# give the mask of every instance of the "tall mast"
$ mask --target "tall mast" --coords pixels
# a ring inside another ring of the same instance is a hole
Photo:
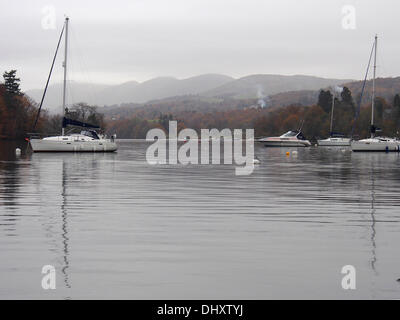
[[[375,97],[375,85],[376,71],[376,67],[377,49],[377,35],[375,36],[374,51],[374,60],[373,73],[372,92],[372,109],[371,114],[372,112],[371,119],[371,130],[373,125],[374,127],[374,115]],[[371,137],[375,136],[374,135],[374,132],[371,131]]]
[[[64,60],[63,64],[64,70],[63,89],[63,104],[62,115],[64,118],[65,113],[66,103],[66,90],[67,70],[67,63],[68,43],[68,25],[69,19],[67,16],[65,19],[65,45]],[[62,137],[64,134],[64,128],[62,128]]]
[[[334,89],[333,87],[332,96],[332,102],[331,115],[330,130],[330,136],[332,136],[333,124],[333,120],[334,104],[335,97],[334,93]]]

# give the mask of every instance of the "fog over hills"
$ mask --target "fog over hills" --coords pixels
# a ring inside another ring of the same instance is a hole
[[[297,91],[283,92],[276,94],[270,95],[268,101],[269,106],[278,107],[286,106],[291,104],[310,105],[317,103],[318,100],[319,90],[295,90]],[[396,94],[400,94],[400,77],[389,77],[385,78],[377,78],[375,82],[376,90],[376,96],[383,98],[390,104],[393,102],[393,99]],[[340,84],[341,87],[345,86],[349,88],[352,93],[353,100],[356,105],[359,103],[359,99],[363,85],[363,81],[354,81]],[[362,99],[362,104],[367,104],[371,103],[372,95],[372,80],[366,80],[364,93]],[[325,89],[332,91],[328,86]]]
[[[347,79],[329,79],[311,76],[297,75],[292,76],[259,74],[260,75],[251,75],[237,79],[225,75],[215,74],[206,74],[179,80],[172,77],[159,77],[140,83],[136,81],[131,81],[118,85],[89,84],[70,81],[68,84],[67,97],[68,104],[84,102],[101,106],[125,103],[142,103],[153,100],[157,100],[175,96],[194,95],[210,97],[241,99],[246,98],[264,98],[269,95],[287,91],[308,90],[314,90],[351,81]],[[60,83],[49,86],[43,108],[53,111],[58,111],[62,100],[62,85]],[[36,89],[25,93],[39,103],[44,89]]]
[[[118,104],[123,103],[142,103],[150,100],[161,99],[173,96],[196,94],[207,91],[234,80],[232,77],[216,74],[206,74],[204,75],[196,76],[181,80],[171,77],[159,77],[140,83],[136,81],[131,81],[118,85],[107,85],[91,84],[69,81],[67,87],[68,104],[84,102],[101,106]],[[44,107],[52,111],[59,109],[62,99],[62,84],[59,83],[49,86],[46,96]],[[25,93],[38,102],[39,102],[43,93],[43,89],[34,89]]]
[[[269,75],[259,74],[257,75],[250,75],[225,84],[204,93],[205,95],[210,96],[229,97],[238,99],[260,97],[273,94],[290,91],[305,90],[316,90],[334,85],[338,85],[345,82],[349,82],[352,80],[336,79],[329,79],[311,76],[299,75],[288,76],[282,75]]]

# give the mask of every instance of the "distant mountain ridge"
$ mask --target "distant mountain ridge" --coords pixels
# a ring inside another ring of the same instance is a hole
[[[391,103],[393,98],[396,94],[400,94],[400,77],[387,77],[385,78],[377,78],[375,82],[376,92],[376,97],[381,97],[387,100],[387,102]],[[347,86],[350,90],[354,99],[358,99],[362,89],[363,81],[356,81],[352,82],[343,84],[343,86]],[[372,80],[367,80],[365,86],[362,103],[371,102],[372,96]]]
[[[67,87],[67,96],[69,104],[84,102],[101,106],[125,103],[143,103],[152,100],[161,99],[176,96],[198,94],[234,80],[234,78],[228,76],[216,74],[206,74],[181,80],[171,77],[159,77],[140,83],[136,81],[131,81],[118,85],[109,85],[81,83],[73,81],[69,81]],[[53,85],[49,86],[46,96],[44,107],[54,111],[61,105],[62,97],[62,85],[58,83]],[[40,101],[41,97],[43,93],[43,89],[26,90],[26,94],[36,101]]]
[[[158,100],[177,96],[194,95],[209,97],[237,99],[257,98],[263,99],[272,94],[277,94],[282,92],[302,90],[315,90],[352,81],[347,79],[329,79],[311,76],[301,75],[290,76],[265,74],[251,75],[237,79],[222,74],[205,74],[180,80],[172,77],[159,77],[140,83],[136,81],[131,81],[118,85],[107,85],[72,82],[68,83],[67,95],[69,104],[84,102],[101,106],[108,105],[118,105],[124,103],[143,103],[154,100]],[[58,110],[62,100],[62,84],[56,84],[49,87],[44,105],[44,107],[52,111]],[[27,90],[26,94],[36,101],[40,101],[44,89]]]
[[[269,105],[275,107],[280,107],[293,104],[306,106],[309,105],[316,104],[318,100],[319,90],[299,90],[295,91],[283,92],[269,96]],[[393,99],[396,94],[400,94],[400,77],[389,77],[385,78],[377,78],[375,82],[376,90],[376,96],[383,98],[390,104],[393,102]],[[340,84],[338,85],[342,87],[346,86],[350,89],[355,104],[358,105],[363,83],[363,81],[353,81]],[[366,82],[361,104],[366,104],[371,103],[372,95],[372,80],[367,80]],[[329,90],[332,92],[331,88],[325,86],[324,90]]]
[[[264,96],[285,92],[303,90],[318,90],[325,87],[339,85],[343,83],[353,81],[348,79],[331,79],[302,75],[292,75],[294,76],[281,75],[257,74],[243,77],[234,81],[230,82],[204,93],[207,96],[236,98],[234,99],[261,98]]]

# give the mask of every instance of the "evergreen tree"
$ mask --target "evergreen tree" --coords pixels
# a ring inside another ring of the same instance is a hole
[[[350,108],[354,114],[355,112],[355,106],[351,91],[347,88],[349,87],[343,87],[343,89],[341,93],[342,103],[342,105],[346,108]]]
[[[343,102],[350,104],[354,104],[351,91],[346,87],[343,87],[343,89],[341,93],[341,97]]]
[[[393,107],[396,108],[400,108],[400,95],[398,94],[397,93],[394,97],[393,103]]]
[[[318,105],[327,113],[329,113],[331,111],[332,99],[333,97],[330,91],[329,90],[325,91],[326,90],[320,90],[319,96],[318,99]]]
[[[397,93],[394,97],[393,102],[393,114],[394,120],[397,126],[400,122],[400,95],[398,94]]]
[[[11,97],[17,96],[21,96],[22,94],[20,88],[20,78],[16,78],[16,70],[12,70],[8,72],[6,70],[3,74],[4,81],[4,85],[6,89],[7,94]]]

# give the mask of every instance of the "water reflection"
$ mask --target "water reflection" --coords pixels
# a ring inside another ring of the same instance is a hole
[[[376,252],[376,243],[375,239],[376,235],[376,231],[375,226],[376,222],[375,215],[376,211],[374,206],[375,200],[375,180],[374,167],[372,164],[371,173],[371,224],[371,234],[372,254],[371,265],[372,269],[377,276],[377,273],[375,265],[377,261]]]
[[[400,174],[399,157],[394,154],[354,154],[349,151],[315,148],[299,149],[297,156],[286,156],[286,149],[255,148],[261,162],[251,176],[235,177],[233,167],[224,165],[180,165],[150,166],[145,159],[147,143],[126,141],[121,143],[117,154],[33,154],[30,158],[8,155],[9,159],[0,163],[0,224],[14,213],[14,238],[0,226],[0,274],[4,280],[0,288],[0,297],[112,298],[217,298],[348,298],[395,297],[399,291],[396,283],[387,282],[388,278],[398,279],[398,244],[400,240],[400,225],[398,187]],[[54,264],[60,273],[56,291],[50,297],[37,286],[36,272],[45,264]],[[356,291],[345,296],[337,279],[339,266],[354,264],[361,279]],[[373,277],[362,278],[366,273]]]
[[[63,258],[64,264],[62,268],[62,272],[64,276],[64,283],[67,288],[71,288],[69,281],[68,269],[69,267],[69,251],[68,242],[69,240],[68,235],[67,212],[66,205],[67,207],[67,201],[66,186],[67,182],[66,173],[66,164],[63,160],[62,165],[62,190],[61,194],[62,198],[61,208],[62,218],[62,228],[63,250]]]
[[[20,218],[20,215],[18,211],[18,196],[21,177],[19,171],[20,167],[17,161],[15,153],[16,143],[12,141],[5,141],[0,148],[0,211],[5,210],[0,216],[0,227],[6,232],[8,236],[15,236],[16,232],[17,224]]]

